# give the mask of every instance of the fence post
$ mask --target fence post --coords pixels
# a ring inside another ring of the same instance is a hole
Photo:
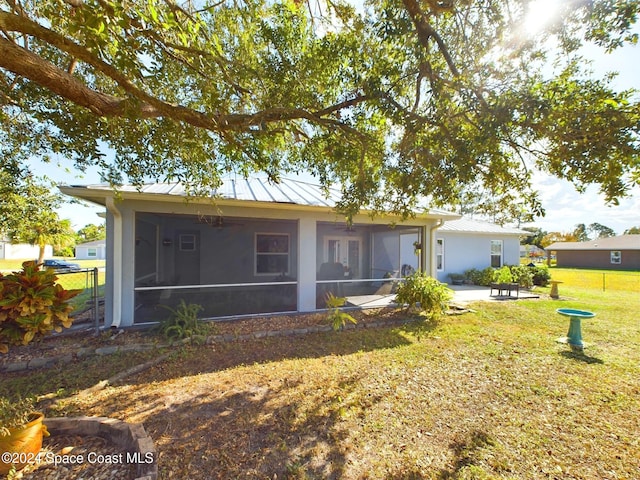
[[[98,268],[94,266],[93,273],[93,312],[95,335],[97,336],[99,333],[99,311],[98,288]]]
[[[602,281],[603,288],[603,292],[607,291],[606,290],[606,273],[603,272],[603,283]]]

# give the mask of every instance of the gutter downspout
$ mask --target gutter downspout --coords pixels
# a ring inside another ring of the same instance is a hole
[[[437,278],[436,250],[436,233],[439,228],[444,224],[444,220],[440,218],[437,221],[436,225],[431,229],[430,236],[430,257],[429,262],[430,268],[429,275],[433,277],[433,278]]]
[[[107,210],[113,215],[113,260],[111,266],[113,270],[112,277],[113,281],[112,300],[112,314],[111,327],[120,327],[122,316],[122,246],[123,242],[122,235],[123,231],[122,222],[122,214],[115,205],[114,199],[111,197],[106,198],[106,204]]]

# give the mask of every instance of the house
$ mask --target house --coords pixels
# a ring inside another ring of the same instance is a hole
[[[545,255],[544,249],[540,248],[535,245],[520,245],[520,258],[526,258],[537,261],[541,261]]]
[[[34,260],[38,258],[39,254],[39,248],[37,245],[23,244],[12,244],[10,240],[0,237],[0,259],[11,260]],[[53,249],[51,245],[45,245],[45,256],[52,256]]]
[[[553,254],[556,258],[557,266],[562,267],[590,268],[616,270],[640,270],[640,235],[623,235],[582,242],[557,242],[545,247],[549,264]]]
[[[75,258],[83,260],[87,259],[92,260],[102,260],[106,259],[106,240],[104,239],[102,240],[98,240],[87,242],[80,244],[76,245],[75,250]]]
[[[500,268],[504,265],[518,265],[520,261],[520,238],[529,233],[520,229],[500,226],[495,224],[464,218],[446,221],[435,233],[435,250],[436,278],[442,282],[448,282],[449,274],[461,274],[470,269],[482,270],[488,267]]]
[[[181,183],[150,184],[141,187],[123,186],[116,193],[106,185],[60,186],[60,190],[67,195],[105,206],[107,235],[106,254],[105,317],[111,326],[127,326],[159,320],[168,314],[160,305],[175,307],[182,300],[202,306],[201,318],[212,318],[269,313],[307,312],[324,308],[326,292],[346,297],[351,305],[366,305],[389,292],[391,279],[419,269],[436,276],[436,236],[444,222],[460,218],[457,214],[436,210],[421,212],[406,220],[392,216],[372,217],[367,211],[355,216],[350,224],[333,210],[340,192],[297,180],[284,179],[277,185],[262,178],[240,179],[228,178],[214,194],[216,199],[188,199]]]

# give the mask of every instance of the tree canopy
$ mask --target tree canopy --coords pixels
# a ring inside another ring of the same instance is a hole
[[[485,205],[518,205],[518,211],[542,214],[540,200],[530,185],[534,168],[573,182],[579,190],[596,183],[608,202],[615,203],[640,183],[639,141],[640,109],[634,91],[614,91],[610,77],[594,78],[580,52],[585,44],[610,51],[638,38],[632,31],[639,9],[638,1],[574,0],[559,3],[554,20],[535,33],[527,27],[527,0],[370,0],[360,9],[342,1],[304,3],[299,0],[176,1],[172,0],[0,0],[0,154],[4,169],[19,169],[30,156],[60,155],[72,159],[80,170],[98,165],[106,182],[183,181],[193,194],[207,194],[228,171],[246,175],[263,171],[274,181],[290,172],[309,171],[323,186],[341,184],[344,196],[338,208],[348,216],[362,207],[406,214],[425,196],[433,206],[456,206],[466,186],[481,191],[492,200]]]
[[[84,243],[98,240],[102,240],[106,239],[106,227],[104,223],[99,225],[89,224],[77,231],[76,236],[76,243]]]
[[[69,219],[61,220],[54,210],[62,201],[59,194],[51,193],[51,187],[42,181],[34,178],[23,171],[15,172],[16,176],[12,176],[4,170],[0,170],[0,233],[10,238],[13,243],[28,243],[39,247],[38,264],[43,262],[46,245],[52,245],[57,248],[65,247],[74,243],[75,236]]]

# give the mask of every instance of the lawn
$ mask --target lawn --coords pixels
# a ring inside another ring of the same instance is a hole
[[[0,259],[0,272],[8,272],[20,270],[23,262],[29,260],[35,260],[35,258],[33,259],[16,260],[10,259]],[[82,260],[70,259],[64,258],[64,259],[73,263],[78,263],[83,269],[88,268],[93,268],[97,267],[100,268],[105,266],[105,260]],[[63,257],[54,257],[56,258],[63,259]]]
[[[637,315],[640,299],[636,292],[576,288],[568,282],[561,287],[561,300],[540,299],[473,304],[474,313],[447,317],[435,323],[414,322],[402,327],[369,329],[176,348],[170,359],[119,384],[82,398],[68,396],[75,390],[88,387],[112,374],[115,362],[125,369],[137,360],[125,355],[31,375],[5,375],[0,381],[0,391],[31,390],[41,394],[59,391],[61,411],[66,414],[99,415],[143,423],[157,445],[161,478],[224,479],[603,479],[640,478],[640,323]],[[590,345],[581,356],[555,340],[567,333],[568,321],[554,311],[560,307],[587,309],[596,313],[596,318],[583,322],[583,339]]]

